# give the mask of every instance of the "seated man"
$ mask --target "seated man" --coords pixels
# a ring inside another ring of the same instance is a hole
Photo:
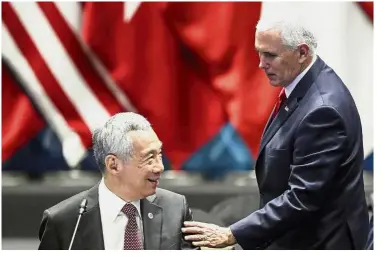
[[[76,226],[81,203],[86,199],[87,205],[79,223],[77,231],[71,249],[128,249],[161,249],[166,250],[173,249],[196,249],[191,244],[183,239],[181,229],[184,221],[192,220],[192,215],[184,196],[157,187],[164,168],[161,155],[162,144],[146,119],[136,113],[119,113],[109,119],[104,126],[94,131],[92,138],[95,158],[103,174],[102,180],[92,188],[63,201],[45,211],[43,217],[39,233],[40,244],[38,249],[68,249]]]

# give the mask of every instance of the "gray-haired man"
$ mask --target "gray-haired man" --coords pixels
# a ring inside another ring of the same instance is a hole
[[[83,199],[87,199],[86,210],[81,219],[73,244],[71,249],[100,249],[113,250],[124,249],[129,250],[152,249],[195,249],[190,243],[183,240],[181,230],[183,222],[192,220],[192,215],[184,196],[163,189],[157,188],[160,177],[164,169],[161,150],[162,144],[149,123],[144,117],[135,113],[128,112],[114,115],[101,127],[93,132],[93,147],[95,159],[103,174],[102,180],[92,188],[63,201],[50,208],[44,212],[39,234],[40,242],[39,249],[68,249],[76,223],[80,204]]]

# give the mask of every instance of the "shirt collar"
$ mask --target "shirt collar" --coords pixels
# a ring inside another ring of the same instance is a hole
[[[299,82],[312,66],[315,62],[318,56],[314,55],[312,60],[309,66],[302,72],[286,87],[285,88],[286,97],[288,98],[290,94],[291,94],[293,90]]]
[[[119,215],[124,215],[121,210],[122,210],[123,206],[127,203],[112,192],[105,184],[104,178],[102,178],[100,183],[99,186],[99,198],[104,204],[105,202],[105,206],[102,210],[108,220],[113,222]],[[140,207],[140,202],[138,199],[137,201],[131,202],[136,208],[137,209],[140,216],[141,216]]]

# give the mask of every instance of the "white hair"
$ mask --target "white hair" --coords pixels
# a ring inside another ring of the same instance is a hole
[[[317,46],[317,40],[313,33],[309,29],[302,25],[297,22],[287,21],[278,21],[260,20],[257,24],[256,29],[257,33],[270,30],[274,30],[280,33],[281,39],[283,44],[290,48],[295,49],[300,44],[304,43],[308,45],[310,54],[312,55],[315,54]]]
[[[129,157],[133,157],[133,143],[131,139],[127,134],[128,132],[141,130],[146,131],[151,130],[151,124],[141,115],[131,112],[122,112],[114,115],[102,126],[94,130],[92,137],[94,156],[98,165],[102,172],[105,170],[105,157],[109,154],[113,154],[124,161],[128,161]]]

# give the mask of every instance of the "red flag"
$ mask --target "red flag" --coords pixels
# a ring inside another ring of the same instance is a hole
[[[165,151],[176,169],[195,151],[213,137],[226,122],[231,121],[248,144],[255,156],[257,152],[262,131],[274,103],[277,92],[269,86],[265,77],[258,67],[258,58],[253,46],[255,26],[260,14],[261,3],[141,3],[130,18],[124,20],[124,3],[86,3],[84,7],[83,33],[84,39],[104,64],[136,108],[151,121],[164,144]]]
[[[243,2],[207,3],[194,3],[170,4],[167,13],[167,18],[176,30],[181,39],[194,53],[196,65],[208,77],[210,86],[218,93],[224,104],[226,112],[230,121],[244,139],[255,158],[258,150],[263,129],[275,102],[279,90],[271,87],[263,71],[258,68],[259,58],[254,46],[255,27],[260,17],[261,11],[261,2]]]
[[[84,9],[84,38],[112,75],[114,79],[130,99],[139,112],[148,118],[164,144],[164,151],[171,161],[173,168],[177,170],[188,157],[217,133],[223,124],[227,121],[222,100],[210,85],[210,81],[194,61],[195,52],[184,44],[171,27],[171,23],[165,15],[167,4],[159,3],[142,3],[130,21],[126,22],[123,17],[123,3],[86,3]]]

